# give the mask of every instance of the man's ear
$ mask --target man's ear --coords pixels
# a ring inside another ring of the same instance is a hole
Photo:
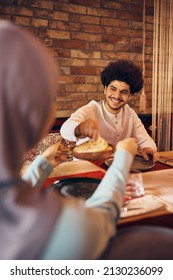
[[[106,95],[107,88],[108,87],[104,86],[104,94]]]
[[[131,100],[133,96],[133,94],[131,92],[128,100]]]

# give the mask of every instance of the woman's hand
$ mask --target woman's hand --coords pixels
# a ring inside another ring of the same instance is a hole
[[[134,156],[137,154],[137,148],[138,148],[136,139],[134,138],[128,138],[126,139],[125,139],[121,141],[118,142],[116,146],[116,150],[124,149],[131,153],[133,157]]]
[[[42,156],[48,160],[53,167],[57,166],[58,165],[63,162],[67,161],[68,158],[68,154],[67,153],[68,149],[58,142],[57,143],[49,146],[42,154]]]

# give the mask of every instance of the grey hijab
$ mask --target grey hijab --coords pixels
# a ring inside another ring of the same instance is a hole
[[[19,176],[20,169],[23,163],[22,160],[24,154],[27,149],[31,147],[39,141],[42,135],[42,131],[49,115],[56,96],[56,88],[57,69],[48,51],[41,44],[38,40],[19,27],[11,25],[12,24],[0,20],[0,182],[7,181],[13,179],[17,179]]]

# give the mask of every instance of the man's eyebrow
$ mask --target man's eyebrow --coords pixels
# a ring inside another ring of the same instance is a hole
[[[117,87],[112,85],[111,84],[110,88],[115,89],[117,89]]]
[[[123,91],[129,93],[129,90],[125,89],[123,89],[119,91]]]
[[[123,91],[129,93],[129,90],[125,89],[121,89],[120,91]],[[112,85],[111,84],[110,88],[117,89],[117,87]]]

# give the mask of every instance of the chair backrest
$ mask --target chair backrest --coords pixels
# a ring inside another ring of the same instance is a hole
[[[173,230],[166,228],[154,226],[134,226],[118,230],[117,234],[110,242],[107,248],[99,259],[118,260],[164,260],[173,259]]]

